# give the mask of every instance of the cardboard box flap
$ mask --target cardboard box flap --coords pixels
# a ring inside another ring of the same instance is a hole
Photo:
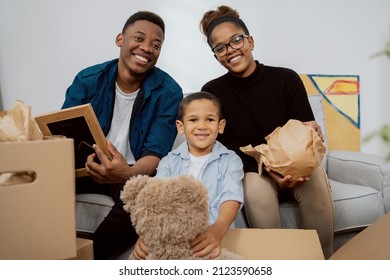
[[[232,252],[240,255],[247,260],[323,260],[324,256],[321,247],[318,236],[315,230],[291,229],[230,229],[222,242],[222,246]]]

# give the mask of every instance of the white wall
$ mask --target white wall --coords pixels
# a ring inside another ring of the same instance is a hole
[[[116,34],[120,32],[129,15],[139,10],[151,10],[161,15],[166,22],[166,39],[158,65],[172,75],[182,86],[185,92],[197,91],[207,81],[225,72],[213,57],[199,29],[199,22],[204,12],[221,4],[229,5],[237,9],[255,39],[254,55],[260,62],[271,65],[290,67],[300,73],[323,74],[344,74],[359,75],[361,83],[361,134],[364,136],[390,122],[390,62],[385,56],[370,58],[372,54],[383,49],[390,36],[390,0],[297,0],[293,1],[283,0],[209,1],[193,0],[144,0],[140,1],[118,0],[63,0],[0,0],[0,92],[4,109],[11,109],[15,100],[19,99],[32,106],[34,115],[58,109],[62,104],[65,92],[77,72],[85,67],[117,57],[118,50],[114,42]],[[362,144],[362,151],[382,155],[384,146],[378,140]]]

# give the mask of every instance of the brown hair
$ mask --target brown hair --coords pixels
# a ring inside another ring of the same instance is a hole
[[[215,10],[211,10],[206,12],[203,16],[200,22],[200,27],[201,31],[207,38],[208,43],[211,48],[211,33],[214,28],[219,24],[226,21],[234,23],[238,28],[243,28],[246,34],[249,35],[249,31],[244,22],[240,18],[238,12],[230,7],[226,6],[220,6]]]

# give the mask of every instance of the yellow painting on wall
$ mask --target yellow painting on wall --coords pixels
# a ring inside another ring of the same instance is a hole
[[[325,119],[326,132],[329,150],[341,150],[360,151],[360,89],[359,76],[355,75],[328,75],[300,74],[308,94],[322,94]]]

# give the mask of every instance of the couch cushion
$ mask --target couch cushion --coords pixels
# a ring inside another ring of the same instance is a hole
[[[326,133],[325,120],[323,107],[322,100],[322,96],[319,94],[309,94],[308,96],[309,102],[311,106],[316,122],[319,124],[322,130],[322,132],[325,138],[326,138]]]
[[[322,95],[318,94],[309,94],[308,97],[315,119],[318,124],[321,128],[325,140],[324,143],[325,147],[327,147],[326,133],[325,118],[322,101]],[[322,164],[325,171],[327,172],[327,153],[326,151]]]
[[[331,180],[329,180],[331,185],[334,204],[335,220],[335,233],[346,231],[360,230],[370,225],[385,213],[383,205],[384,205],[383,199],[380,193],[374,189],[370,187],[349,184],[345,184]],[[280,204],[281,219],[283,228],[300,228],[299,209],[298,205],[293,201],[288,201]],[[364,212],[360,210],[365,209]]]
[[[298,205],[295,201],[285,201],[281,203],[280,204],[280,212],[281,218],[282,228],[294,228],[298,229],[301,228],[300,215],[300,213]]]
[[[330,180],[333,196],[335,211],[335,232],[343,231],[366,227],[370,225],[385,214],[383,198],[381,194],[373,188],[365,186],[346,184]]]
[[[105,195],[99,194],[94,194],[76,194],[76,230],[79,232],[93,233],[109,212],[114,204],[113,199]]]

